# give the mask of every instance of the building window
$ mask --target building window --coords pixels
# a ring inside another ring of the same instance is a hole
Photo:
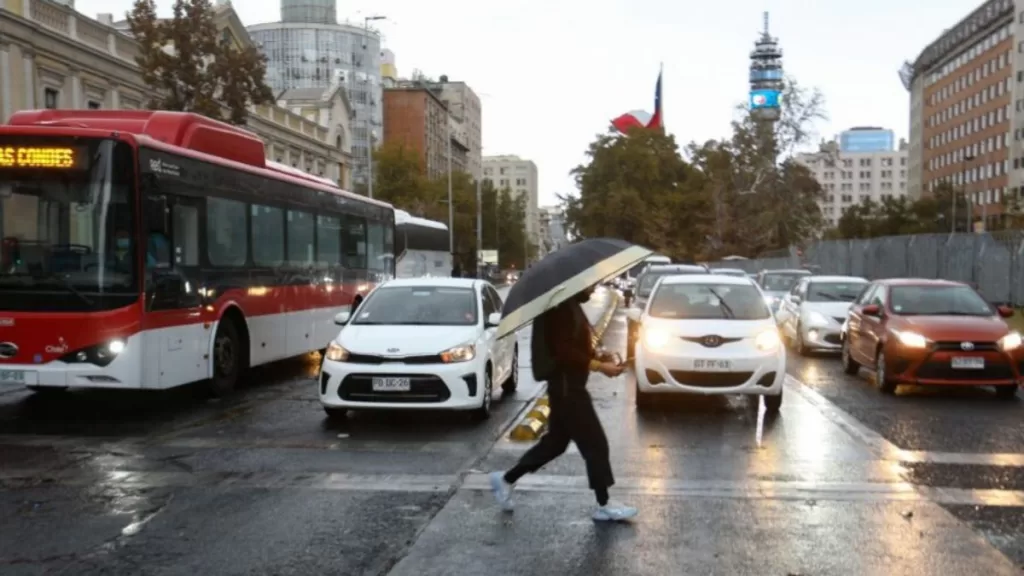
[[[101,103],[97,101],[93,100],[88,100],[87,103],[87,108],[91,110],[97,110],[102,108]]]
[[[58,90],[51,88],[44,88],[44,107],[48,109],[54,109],[58,108],[59,104],[59,99],[60,93]]]

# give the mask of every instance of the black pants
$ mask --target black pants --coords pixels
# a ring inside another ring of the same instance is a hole
[[[570,381],[563,377],[553,377],[549,382],[548,394],[551,408],[547,433],[522,457],[517,465],[505,477],[513,482],[526,473],[533,473],[564,453],[571,441],[575,443],[585,461],[590,488],[599,494],[606,494],[608,488],[615,484],[611,467],[608,441],[589,394],[585,387],[585,375],[582,382]]]

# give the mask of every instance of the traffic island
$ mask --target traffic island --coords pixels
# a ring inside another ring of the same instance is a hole
[[[546,429],[550,413],[549,400],[546,393],[538,397],[529,407],[524,418],[512,428],[509,434],[509,440],[520,442],[527,442],[536,440],[543,434]],[[606,309],[593,327],[593,346],[597,347],[609,325],[619,304],[620,296],[617,291],[608,291],[611,295]]]

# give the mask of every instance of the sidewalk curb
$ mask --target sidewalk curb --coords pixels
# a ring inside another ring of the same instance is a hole
[[[509,441],[526,442],[533,441],[540,437],[546,429],[550,412],[549,401],[546,393],[538,397],[526,411],[525,417],[518,424],[514,425],[508,436]],[[610,291],[611,297],[611,303],[593,327],[594,338],[592,343],[595,347],[599,344],[613,317],[621,298],[617,291]]]

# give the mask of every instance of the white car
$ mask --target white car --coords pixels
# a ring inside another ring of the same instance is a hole
[[[868,285],[868,281],[864,278],[848,276],[809,276],[800,280],[790,293],[783,297],[776,318],[783,335],[799,354],[806,354],[816,351],[840,351],[842,327],[853,302]]]
[[[666,276],[659,280],[644,310],[631,309],[627,312],[640,326],[640,335],[635,347],[636,400],[640,409],[652,405],[658,394],[681,393],[708,395],[763,395],[767,411],[775,414],[781,407],[786,366],[786,352],[772,314],[760,289],[748,278],[712,275]]]
[[[502,300],[492,285],[482,280],[432,277],[389,281],[375,289],[353,314],[341,312],[334,321],[344,327],[326,351],[318,382],[320,400],[329,417],[344,417],[349,410],[372,409],[417,409],[472,410],[481,418],[489,417],[495,383],[500,383],[505,391],[515,391],[518,375],[518,351],[515,336],[495,340],[496,329],[501,319]]]

